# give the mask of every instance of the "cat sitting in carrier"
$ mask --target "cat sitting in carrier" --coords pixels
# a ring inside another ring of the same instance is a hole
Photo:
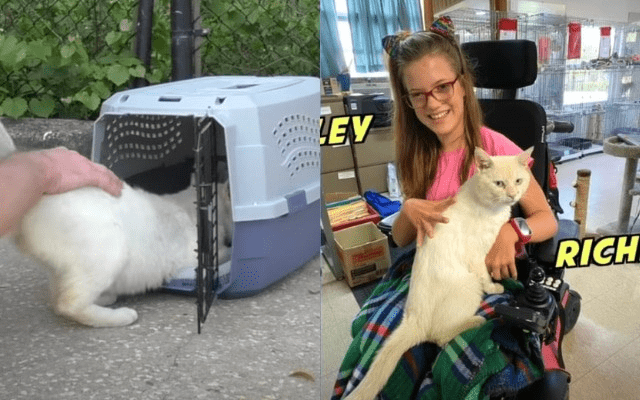
[[[125,184],[120,197],[115,197],[95,187],[85,187],[61,194],[44,196],[23,218],[13,236],[19,248],[45,265],[50,273],[50,286],[54,310],[59,314],[85,325],[96,327],[109,327],[130,325],[138,319],[137,311],[126,307],[114,308],[104,307],[116,302],[117,296],[140,293],[157,288],[183,268],[197,267],[196,193],[193,186],[176,194],[158,195]],[[218,184],[218,193],[227,193],[219,198],[220,205],[218,234],[229,245],[232,226],[228,182]],[[0,122],[0,155],[7,156],[16,150],[10,137]],[[231,249],[220,244],[218,251],[220,264],[230,259]]]
[[[503,286],[492,281],[485,264],[485,258],[495,241],[501,228],[509,219],[512,205],[518,202],[527,189],[530,181],[528,163],[533,147],[517,156],[491,156],[477,147],[475,153],[476,173],[460,187],[455,203],[442,214],[449,219],[449,223],[436,225],[433,237],[418,246],[412,268],[407,299],[401,323],[385,341],[361,383],[347,396],[346,400],[372,400],[382,389],[394,370],[403,353],[422,342],[434,342],[442,348],[456,336],[466,330],[477,327],[485,322],[484,318],[475,314],[481,303],[483,294],[503,293]]]

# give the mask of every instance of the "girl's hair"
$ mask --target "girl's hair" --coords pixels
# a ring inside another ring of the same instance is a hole
[[[394,100],[393,129],[396,146],[396,157],[400,180],[405,198],[424,198],[435,179],[438,162],[442,147],[435,133],[420,122],[413,111],[402,99],[408,93],[404,85],[404,74],[408,65],[427,55],[445,55],[455,72],[459,73],[459,80],[465,93],[464,102],[464,130],[466,149],[464,162],[459,171],[460,182],[466,182],[472,164],[475,147],[483,147],[480,132],[483,122],[481,109],[474,92],[474,75],[469,61],[462,53],[455,39],[433,32],[419,32],[413,33],[401,32],[396,35],[393,51],[386,58]]]

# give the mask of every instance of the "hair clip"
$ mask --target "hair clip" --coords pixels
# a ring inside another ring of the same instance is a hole
[[[451,40],[455,40],[454,36],[455,30],[452,20],[447,16],[441,16],[433,22],[429,29],[430,31],[441,35]]]
[[[384,49],[391,58],[395,58],[397,47],[398,40],[398,36],[394,34],[390,35],[386,35],[382,40],[383,47]]]
[[[393,59],[395,59],[397,55],[397,51],[399,46],[400,41],[405,39],[411,35],[411,33],[406,31],[402,31],[395,34],[385,36],[382,40],[383,47],[389,56]]]

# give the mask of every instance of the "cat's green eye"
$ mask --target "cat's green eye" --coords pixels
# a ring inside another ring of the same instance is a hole
[[[505,185],[503,181],[495,181],[495,183],[494,181],[495,185],[501,188],[505,187]]]

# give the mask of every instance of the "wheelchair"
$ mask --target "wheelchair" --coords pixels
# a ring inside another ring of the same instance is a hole
[[[525,279],[525,293],[516,299],[512,305],[496,308],[496,312],[510,323],[540,335],[545,371],[543,378],[521,391],[513,398],[518,400],[539,399],[559,400],[569,398],[570,375],[565,369],[562,353],[562,339],[574,326],[579,316],[581,296],[563,281],[564,269],[555,268],[555,254],[559,240],[579,237],[579,227],[574,221],[558,219],[557,215],[563,212],[558,199],[559,194],[555,180],[555,168],[550,158],[546,135],[551,132],[572,132],[572,124],[547,120],[545,110],[535,102],[516,98],[517,89],[533,84],[537,76],[537,50],[534,42],[525,40],[465,42],[460,46],[475,67],[477,88],[499,90],[496,98],[479,100],[484,114],[485,125],[505,135],[523,149],[534,146],[532,173],[542,188],[558,221],[558,232],[555,237],[545,242],[527,246],[527,257],[517,262],[518,276]],[[521,211],[514,206],[513,216],[521,216]]]

